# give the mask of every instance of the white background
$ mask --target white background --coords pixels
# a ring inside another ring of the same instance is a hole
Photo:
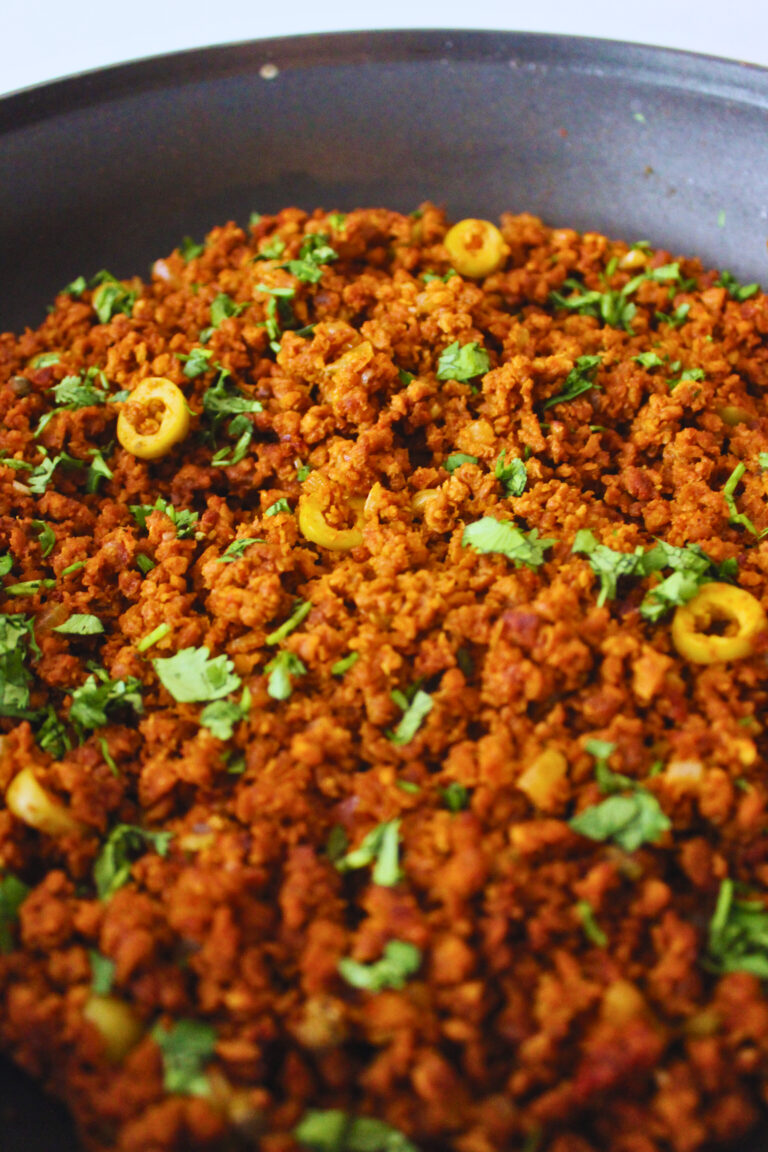
[[[515,0],[395,0],[366,3],[362,0],[197,0],[127,0],[0,0],[0,94],[63,76],[119,62],[192,47],[300,33],[385,28],[469,28],[551,32],[639,42],[722,56],[768,66],[768,2],[764,0],[645,0],[543,0],[533,5]]]

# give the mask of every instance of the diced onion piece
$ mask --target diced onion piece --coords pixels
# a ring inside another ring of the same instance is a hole
[[[36,778],[31,766],[23,769],[13,778],[6,791],[6,805],[13,815],[26,824],[50,836],[72,835],[82,830],[80,823],[74,819],[63,804],[49,795]]]

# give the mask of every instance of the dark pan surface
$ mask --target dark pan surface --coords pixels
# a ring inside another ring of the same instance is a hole
[[[142,61],[31,89],[0,101],[0,331],[38,324],[52,295],[76,276],[107,268],[118,276],[145,275],[152,259],[168,252],[186,233],[199,239],[213,224],[291,205],[341,210],[377,204],[410,211],[427,198],[444,205],[451,216],[496,216],[501,210],[533,211],[552,224],[600,231],[629,240],[644,239],[733,272],[741,279],[768,281],[768,155],[765,148],[768,72],[755,67],[658,49],[576,38],[508,33],[434,31],[328,35],[246,43]],[[8,1152],[74,1152],[74,1139],[58,1114],[0,1063],[0,1149]],[[764,1136],[742,1152],[764,1152]]]

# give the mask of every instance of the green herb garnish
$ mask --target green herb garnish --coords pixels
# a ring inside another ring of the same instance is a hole
[[[15,928],[18,918],[18,912],[28,895],[30,890],[28,886],[11,873],[6,873],[0,877],[0,954],[7,954],[13,951],[15,944]]]
[[[505,461],[506,450],[503,450],[498,457],[494,469],[494,475],[501,483],[510,497],[520,497],[525,490],[528,478],[526,466],[523,460],[518,457],[512,457],[507,465]]]
[[[396,819],[385,823],[379,824],[366,835],[358,847],[335,860],[336,868],[342,872],[363,868],[373,864],[372,880],[376,885],[388,887],[396,885],[401,877],[399,865],[399,833],[400,821]]]
[[[361,963],[346,957],[338,960],[338,971],[345,981],[355,988],[374,993],[390,988],[398,990],[404,987],[409,977],[417,972],[421,963],[421,952],[414,944],[398,940],[390,940],[385,944],[382,959],[369,964]]]
[[[465,382],[488,372],[490,368],[490,359],[488,354],[476,341],[461,345],[456,341],[447,347],[441,354],[438,361],[437,378],[441,380],[455,380],[459,382]]]
[[[204,1070],[215,1054],[217,1035],[215,1029],[207,1023],[193,1019],[179,1019],[168,1030],[160,1022],[154,1026],[150,1035],[161,1050],[163,1063],[163,1084],[166,1092],[202,1097],[208,1097],[211,1093],[211,1087]]]
[[[154,832],[134,825],[118,824],[110,833],[94,863],[93,876],[98,896],[102,900],[107,900],[130,880],[132,861],[148,848],[152,848],[161,856],[166,856],[172,836],[172,832]]]
[[[553,539],[539,539],[536,528],[526,534],[509,521],[500,521],[489,515],[465,527],[461,544],[483,554],[500,554],[512,561],[516,567],[526,566],[535,569],[545,562],[544,552],[557,542]]]
[[[271,698],[283,701],[291,696],[293,689],[292,677],[300,676],[307,674],[307,668],[297,655],[287,650],[282,650],[264,667],[269,676],[267,690]]]
[[[153,659],[152,663],[160,681],[177,702],[185,703],[211,701],[225,696],[239,687],[241,683],[240,677],[234,673],[234,665],[226,654],[211,658],[209,648],[203,646],[199,648],[191,647],[181,650],[171,657]]]
[[[548,399],[543,406],[544,410],[554,405],[567,402],[594,388],[602,387],[594,383],[595,374],[602,361],[602,355],[586,355],[578,357],[572,369],[566,378],[563,389],[560,393]]]
[[[407,696],[402,693],[393,693],[392,697],[403,711],[403,715],[394,731],[388,734],[389,741],[399,747],[410,743],[433,707],[433,701],[430,695],[418,687]]]
[[[91,614],[76,613],[71,615],[61,624],[52,628],[52,631],[66,635],[81,636],[86,636],[104,633],[104,628],[99,618]]]

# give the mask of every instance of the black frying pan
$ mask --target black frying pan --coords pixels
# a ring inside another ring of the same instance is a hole
[[[451,216],[495,216],[504,209],[533,211],[551,222],[666,246],[674,254],[693,254],[746,280],[768,280],[768,151],[768,70],[671,51],[584,39],[509,33],[419,31],[328,35],[256,42],[162,57],[65,80],[0,99],[0,331],[38,324],[54,292],[75,277],[106,267],[116,275],[145,274],[152,259],[169,251],[187,233],[199,238],[214,224],[291,204],[341,210],[374,204],[410,211],[426,198],[445,205]],[[57,1111],[47,1111],[11,1072],[0,1070],[0,1146],[3,1152],[74,1152],[74,1142]],[[764,1137],[744,1152],[764,1152]]]

